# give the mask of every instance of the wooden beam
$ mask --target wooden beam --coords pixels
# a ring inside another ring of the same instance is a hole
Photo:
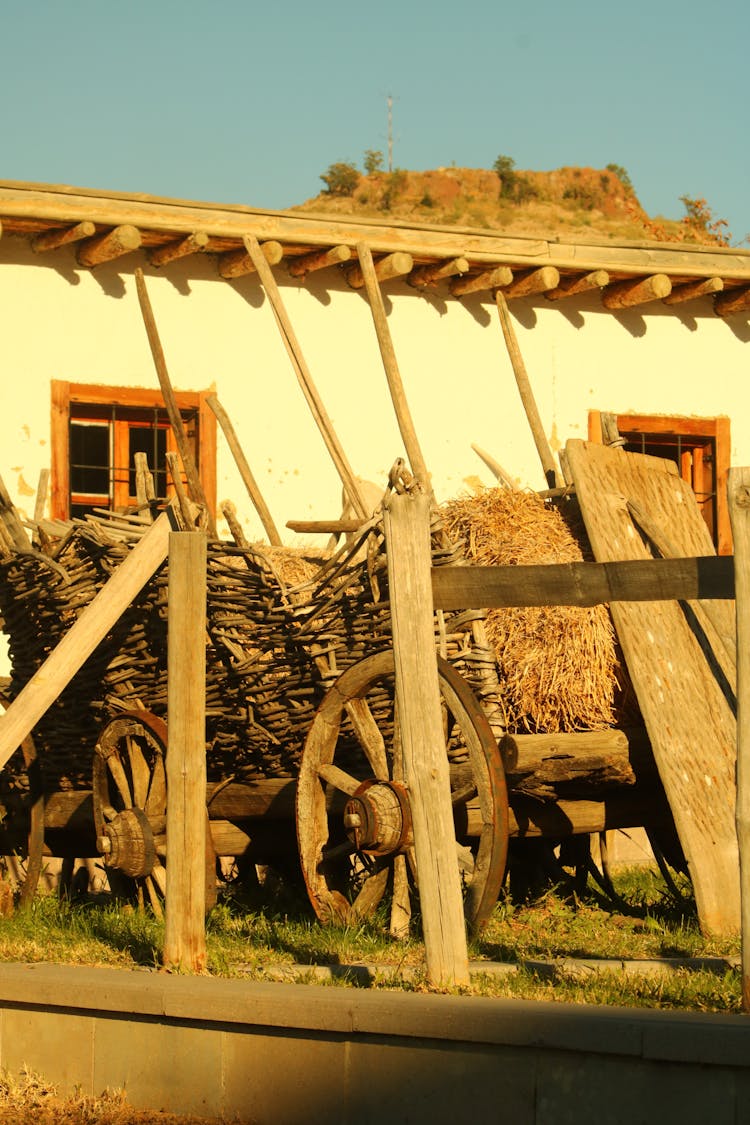
[[[587,273],[567,278],[562,278],[558,286],[544,293],[548,300],[554,301],[573,296],[596,289],[605,288],[609,283],[609,274],[607,270],[599,269]]]
[[[521,272],[515,275],[511,283],[501,287],[506,300],[529,296],[557,288],[560,281],[559,271],[551,265],[539,268]]]
[[[77,252],[77,261],[81,265],[89,268],[93,268],[139,249],[142,243],[142,238],[139,230],[132,225],[126,224],[81,242]]]
[[[731,289],[720,294],[714,300],[714,309],[717,315],[725,317],[738,313],[747,312],[750,308],[750,285]]]
[[[68,244],[90,238],[95,234],[96,226],[92,221],[84,221],[64,228],[46,231],[38,235],[31,240],[32,250],[37,253],[56,249]]]
[[[495,289],[502,286],[510,285],[513,279],[513,271],[507,266],[500,266],[480,273],[455,279],[450,282],[449,288],[452,295],[458,297],[464,296],[472,293]]]
[[[166,825],[167,852],[165,929],[162,962],[165,967],[178,967],[191,972],[202,972],[206,965],[206,828],[206,579],[207,541],[205,531],[177,532],[169,535],[168,632],[168,749],[166,757],[167,808]]]
[[[590,606],[618,601],[645,601],[709,599],[730,599],[734,596],[732,556],[706,556],[697,558],[643,559],[601,563],[582,562],[499,567],[479,566],[446,566],[434,569],[432,575],[433,599],[436,608],[447,610],[556,605]]]
[[[356,248],[371,310],[375,329],[397,421],[411,469],[426,490],[431,491],[428,469],[418,438],[406,397],[381,293],[370,249],[366,243],[362,243]]]
[[[645,728],[629,731],[620,730],[587,731],[553,734],[505,734],[498,744],[509,789],[520,789],[529,795],[542,794],[560,785],[590,787],[635,784],[638,778],[655,777],[657,773]]]
[[[423,288],[435,284],[445,278],[466,274],[469,270],[469,261],[464,257],[457,257],[433,264],[419,266],[413,269],[407,279],[409,284],[418,288]]]
[[[279,329],[286,350],[308,405],[355,512],[364,519],[369,515],[355,476],[310,373],[271,269],[262,248],[253,236],[244,236],[244,243],[246,251],[258,272]]]
[[[150,251],[148,256],[150,264],[156,267],[160,267],[195,253],[205,251],[209,241],[209,235],[203,231],[196,231],[186,236],[167,243]]]
[[[244,247],[221,254],[219,261],[219,274],[228,280],[256,272],[256,267]],[[271,266],[276,265],[281,261],[284,252],[282,246],[279,242],[271,240],[260,244],[260,249],[266,262]]]
[[[204,508],[211,536],[216,537],[215,521],[206,497],[192,450],[188,441],[181,415],[173,390],[166,363],[143,273],[139,266],[135,271],[136,290],[151,351],[164,402],[168,415],[193,499]]]
[[[384,525],[387,555],[395,669],[395,697],[399,720],[405,781],[409,791],[428,977],[433,984],[457,986],[468,982],[468,956],[451,800],[450,774],[443,731],[430,584],[430,520],[431,498],[426,492],[389,494],[384,503]]]
[[[750,1013],[750,658],[750,532],[750,468],[738,467],[729,469],[728,502],[735,549],[736,618],[737,640],[737,754],[736,773],[737,791],[735,817],[739,849],[742,981],[743,1010]]]
[[[168,513],[164,511],[146,532],[30,679],[0,719],[0,769],[6,764],[10,757],[73,678],[167,556],[170,525]]]
[[[378,282],[382,282],[409,274],[413,267],[413,259],[410,254],[402,252],[396,252],[379,259],[374,265],[374,271]],[[352,288],[361,289],[366,285],[360,264],[355,264],[346,271],[347,282]]]
[[[352,256],[352,249],[344,244],[298,256],[289,262],[288,271],[291,276],[303,278],[309,273],[333,266],[341,264],[350,260]]]
[[[624,280],[610,284],[604,290],[602,296],[602,302],[605,308],[612,310],[623,309],[636,306],[669,296],[672,286],[669,277],[664,274],[657,274],[641,279]]]
[[[359,519],[330,519],[332,520],[308,521],[299,521],[291,520],[286,522],[286,527],[298,534],[343,534],[354,533],[370,521]]]
[[[495,300],[503,334],[519,392],[548,487],[553,488],[563,484],[556,468],[552,451],[543,426],[531,385],[525,366],[503,291],[499,289],[495,293]]]
[[[262,523],[271,545],[280,546],[282,542],[274,521],[247,461],[231,420],[214,393],[207,397],[206,402],[218,420],[233,456],[244,485]]]
[[[721,292],[725,286],[721,277],[711,277],[704,280],[699,280],[673,286],[671,293],[663,299],[665,304],[672,305],[696,299],[709,294]]]

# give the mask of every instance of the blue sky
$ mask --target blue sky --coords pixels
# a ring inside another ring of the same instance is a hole
[[[716,217],[727,218],[735,244],[750,234],[750,158],[746,120],[750,6],[746,0],[727,0],[713,7],[690,0],[632,0],[626,5],[590,0],[518,2],[386,0],[259,3],[251,0],[0,0],[2,163],[0,177],[276,208],[301,202],[321,189],[320,174],[335,160],[361,163],[366,149],[387,149],[387,96],[393,99],[394,165],[416,170],[449,165],[490,168],[498,154],[511,155],[519,169],[548,170],[567,164],[602,167],[612,162],[624,166],[649,214],[682,217],[681,195],[706,198]]]

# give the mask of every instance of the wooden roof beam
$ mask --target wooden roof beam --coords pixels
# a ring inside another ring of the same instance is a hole
[[[445,278],[469,273],[469,261],[463,257],[457,257],[440,262],[419,266],[413,269],[407,279],[409,284],[418,288],[423,288],[432,285]]]
[[[376,277],[379,283],[409,274],[413,267],[413,258],[411,254],[402,251],[398,251],[380,258],[374,265]],[[359,289],[364,287],[365,283],[360,264],[355,264],[346,271],[347,282],[352,288]]]
[[[350,260],[352,256],[351,248],[346,245],[338,245],[330,248],[303,254],[289,262],[288,271],[291,276],[303,278],[309,273],[335,265],[339,265]]]
[[[180,259],[206,250],[209,240],[209,235],[203,231],[196,231],[182,238],[176,239],[153,249],[149,254],[149,263],[156,267],[160,267]]]
[[[559,271],[555,267],[546,266],[539,268],[523,271],[516,274],[509,285],[501,287],[506,299],[513,299],[532,295],[554,289],[559,285],[560,277]]]
[[[714,310],[720,317],[726,317],[735,313],[750,311],[750,285],[731,289],[718,295],[714,300]]]
[[[695,281],[674,286],[671,293],[663,299],[664,304],[671,305],[685,302],[722,291],[724,286],[723,279],[719,277],[713,277]]]
[[[458,278],[451,281],[449,288],[452,296],[463,296],[471,293],[492,290],[510,285],[513,280],[512,270],[506,266],[501,266],[496,268],[476,274]]]
[[[549,300],[553,301],[576,295],[595,289],[601,289],[609,285],[609,274],[604,268],[584,274],[562,279],[557,287],[545,292],[545,297]]]
[[[38,235],[31,240],[32,251],[38,253],[57,249],[65,245],[91,238],[96,232],[95,222],[86,220],[65,228],[48,230]]]
[[[255,272],[255,267],[249,255],[243,247],[222,254],[219,259],[219,274],[226,279],[232,279]],[[261,244],[260,249],[269,265],[277,265],[283,257],[283,247],[278,241],[270,240]]]
[[[84,267],[92,268],[139,249],[142,242],[140,231],[135,227],[129,224],[124,224],[104,233],[85,240],[80,243],[77,255],[78,263]]]
[[[604,289],[602,296],[602,303],[605,308],[612,310],[623,309],[640,305],[654,300],[663,299],[670,295],[672,288],[672,284],[668,276],[664,274],[656,274],[644,278],[623,280],[609,285]]]

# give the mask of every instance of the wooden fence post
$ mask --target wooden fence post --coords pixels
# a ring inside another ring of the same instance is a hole
[[[203,971],[206,961],[205,916],[206,896],[206,790],[205,697],[206,575],[207,541],[206,532],[171,532],[169,539],[168,636],[168,746],[166,764],[167,786],[167,856],[166,911],[163,964],[193,971]]]
[[[402,494],[391,493],[384,505],[384,522],[388,563],[397,703],[406,783],[410,796],[428,977],[436,985],[460,985],[469,983],[468,956],[451,800],[449,770],[442,723],[433,618],[431,583],[430,518],[431,501],[427,493]]]
[[[742,948],[742,990],[743,1010],[750,1013],[750,468],[730,468],[728,480],[728,505],[734,545],[735,593],[737,645],[737,777],[736,820],[740,865],[740,909]]]

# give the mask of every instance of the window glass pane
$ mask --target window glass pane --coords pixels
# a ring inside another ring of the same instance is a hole
[[[72,493],[103,497],[108,499],[110,491],[110,429],[107,423],[71,421],[70,430],[70,480]]]

